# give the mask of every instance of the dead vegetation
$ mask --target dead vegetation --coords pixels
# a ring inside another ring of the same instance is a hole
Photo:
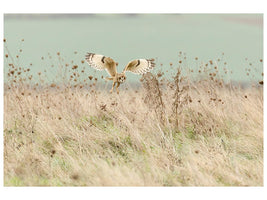
[[[206,64],[200,64],[198,72],[198,79],[192,79],[190,74],[182,73],[181,68],[187,58],[180,52],[178,68],[171,64],[174,72],[173,79],[166,79],[163,72],[153,74],[149,73],[142,78],[142,86],[137,90],[128,86],[119,95],[115,94],[109,95],[107,90],[96,88],[102,81],[85,72],[84,61],[79,64],[64,61],[59,51],[56,55],[59,61],[57,78],[51,82],[47,81],[48,75],[44,72],[31,73],[31,67],[20,67],[15,59],[7,51],[5,70],[6,76],[4,92],[4,186],[11,186],[129,186],[263,186],[263,82],[255,84],[251,82],[249,87],[243,87],[229,83],[225,83],[217,70],[221,66],[214,61],[210,61]]]

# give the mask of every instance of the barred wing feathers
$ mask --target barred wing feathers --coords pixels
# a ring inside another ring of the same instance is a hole
[[[135,59],[137,60],[133,60],[128,63],[124,69],[123,72],[129,71],[136,74],[144,74],[148,72],[154,68],[152,67],[155,67],[154,59]]]
[[[116,64],[114,60],[108,57],[106,57],[103,55],[91,53],[87,53],[85,57],[85,59],[90,66],[97,70],[102,70],[106,69],[108,73],[112,76],[115,76],[117,72],[116,69]]]

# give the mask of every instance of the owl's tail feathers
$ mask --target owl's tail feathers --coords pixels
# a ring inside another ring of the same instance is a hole
[[[105,80],[113,80],[113,77],[105,77]]]

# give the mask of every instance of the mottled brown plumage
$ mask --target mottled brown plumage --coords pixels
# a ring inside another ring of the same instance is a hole
[[[154,59],[138,59],[130,61],[125,67],[122,73],[118,73],[116,68],[118,64],[112,58],[97,54],[92,53],[88,53],[86,56],[86,60],[89,65],[95,69],[100,70],[104,70],[104,69],[109,73],[111,77],[107,77],[104,79],[109,80],[113,80],[113,83],[111,91],[110,89],[111,94],[113,90],[116,83],[117,83],[116,89],[118,94],[119,92],[118,88],[126,79],[125,72],[128,71],[137,74],[144,74],[151,70],[155,67]]]

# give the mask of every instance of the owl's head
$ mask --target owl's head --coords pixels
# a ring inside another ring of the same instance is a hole
[[[119,75],[118,73],[118,79],[117,77],[118,82],[122,83],[125,82],[126,78],[126,77],[124,73],[120,73]]]

